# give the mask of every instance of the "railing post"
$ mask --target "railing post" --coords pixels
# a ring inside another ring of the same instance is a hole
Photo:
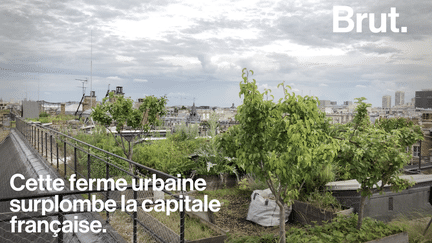
[[[66,138],[64,141],[64,178],[66,178],[66,169],[67,171],[66,162],[67,157],[66,152]]]
[[[44,154],[44,137],[43,134],[44,136],[44,132],[42,129],[41,132],[41,154],[43,158]]]
[[[136,243],[137,241],[137,210],[134,210],[133,215],[133,243]],[[134,200],[136,203],[137,199],[137,191],[135,190],[133,190]]]
[[[184,237],[186,236],[184,236],[185,224],[185,214],[184,210],[181,210],[180,213],[180,243],[184,243],[185,241]],[[180,202],[179,203],[183,204],[183,198],[179,198]]]
[[[56,155],[57,163],[57,170],[59,173],[59,147],[56,139],[56,149],[57,157]]]
[[[91,175],[90,172],[90,153],[88,152],[87,167],[87,172],[88,170],[87,177],[88,175],[87,180],[89,180]],[[88,193],[88,199],[91,200],[91,193]]]
[[[74,173],[77,174],[77,149],[78,148],[74,147]]]
[[[39,128],[37,128],[37,148],[38,154],[40,150],[39,149],[39,144],[40,140],[39,135]]]
[[[47,143],[47,132],[45,132],[45,155],[48,160],[48,155],[47,150],[48,152],[47,146],[48,148]]]
[[[50,157],[51,159],[50,160],[52,166],[53,159],[52,154],[53,156],[52,147],[52,134],[50,134]]]
[[[109,158],[107,154],[106,172],[106,178],[107,182],[109,178],[109,163],[108,165]],[[109,223],[109,212],[107,209],[106,214],[106,222]],[[106,202],[109,198],[109,189],[106,189]]]
[[[60,225],[58,226],[60,229],[60,231],[58,233],[58,243],[62,243],[64,242],[63,235],[62,227],[64,219],[64,217],[61,209],[59,207],[59,214],[58,219],[60,223]],[[59,194],[59,201],[60,203],[63,199],[63,195]]]

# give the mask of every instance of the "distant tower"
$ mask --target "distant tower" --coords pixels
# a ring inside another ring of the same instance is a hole
[[[382,108],[386,109],[390,109],[391,107],[391,96],[389,95],[385,95],[387,96],[383,96],[382,99]]]
[[[200,117],[200,116],[197,112],[196,107],[194,102],[191,110],[191,111],[189,115],[189,117],[187,117],[186,125],[193,124],[199,124],[201,120]]]
[[[400,106],[404,105],[404,91],[396,91],[395,94],[395,106]]]

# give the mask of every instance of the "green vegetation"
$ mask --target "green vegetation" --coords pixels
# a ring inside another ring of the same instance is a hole
[[[150,144],[140,144],[135,146],[133,161],[144,165],[173,175],[180,174],[184,176],[190,175],[193,170],[197,169],[196,163],[187,157],[194,152],[199,147],[203,140],[176,140],[176,136],[171,136],[169,139],[155,141]]]
[[[66,121],[75,119],[78,118],[72,115],[49,115],[48,113],[42,112],[39,116],[38,118],[27,118],[26,121],[38,121],[42,123],[54,123],[56,124],[61,123],[65,123]]]
[[[402,168],[410,162],[411,155],[406,152],[406,147],[411,145],[422,138],[421,131],[410,123],[404,123],[399,120],[391,120],[393,119],[379,121],[374,125],[370,123],[367,109],[370,105],[363,102],[366,98],[357,98],[358,104],[353,122],[346,125],[335,126],[334,137],[340,140],[340,151],[338,151],[338,162],[340,167],[348,173],[351,179],[356,179],[361,185],[361,198],[357,229],[361,229],[365,199],[376,192],[382,192],[386,184],[391,185],[392,191],[400,191],[410,185],[407,181],[399,178]]]
[[[175,137],[174,139],[178,141],[181,141],[194,139],[199,136],[199,127],[196,125],[192,125],[188,126],[184,123],[180,123],[182,124],[176,126],[175,129]]]
[[[328,191],[319,191],[318,189],[314,189],[316,190],[307,194],[301,194],[299,198],[302,201],[307,202],[314,206],[318,208],[323,209],[328,211],[337,212],[342,210],[342,206],[339,202],[332,194],[332,192]]]
[[[343,217],[338,217],[332,222],[320,226],[301,228],[291,227],[286,233],[286,238],[284,242],[306,242],[328,243],[337,242],[364,242],[382,238],[391,235],[402,232],[406,229],[401,226],[388,224],[365,217],[362,229],[360,230],[356,229],[357,219],[357,215],[351,215],[350,217],[342,216]],[[273,235],[267,234],[266,235],[253,237],[251,236],[240,237],[232,236],[227,242],[231,243],[262,242],[278,242],[279,238]]]
[[[431,226],[425,233],[426,226],[427,228],[428,222],[432,219],[432,215],[418,215],[421,216],[417,219],[400,218],[389,223],[391,225],[402,227],[403,227],[408,234],[409,236],[409,242],[412,243],[432,243],[432,230]]]
[[[239,163],[244,165],[247,172],[255,175],[261,180],[266,182],[276,199],[276,202],[280,209],[280,241],[285,243],[285,203],[291,204],[293,200],[298,198],[301,189],[306,181],[311,181],[329,164],[333,161],[338,149],[338,143],[327,134],[329,127],[324,114],[318,110],[318,98],[307,96],[303,97],[289,92],[282,83],[285,96],[276,103],[271,100],[265,100],[264,96],[268,94],[268,89],[263,93],[259,92],[255,80],[249,83],[248,76],[250,72],[243,68],[243,80],[240,84],[240,96],[243,96],[243,104],[238,107],[236,119],[240,124],[236,141],[241,145],[236,153]]]
[[[255,80],[248,81],[249,70],[244,69],[242,75],[243,80],[240,84],[240,95],[243,99],[243,104],[239,106],[236,119],[241,124],[231,127],[226,133],[215,135],[219,117],[214,112],[205,124],[209,129],[210,138],[198,138],[198,126],[178,125],[174,134],[167,134],[167,139],[149,142],[135,143],[135,138],[127,139],[123,136],[117,136],[107,133],[106,126],[115,125],[117,133],[127,127],[149,131],[151,127],[160,125],[159,117],[165,114],[166,97],[148,96],[138,110],[133,108],[132,100],[110,94],[114,102],[108,102],[106,97],[94,110],[92,117],[99,123],[92,135],[80,133],[75,138],[141,164],[173,175],[180,174],[184,177],[194,174],[203,175],[236,174],[239,180],[239,189],[226,189],[213,192],[204,192],[213,198],[221,198],[244,194],[250,194],[252,190],[270,188],[275,197],[282,215],[284,215],[284,204],[290,204],[296,199],[307,201],[320,208],[325,208],[329,205],[341,207],[330,192],[325,192],[324,185],[330,181],[340,179],[357,179],[361,185],[361,200],[359,216],[353,216],[349,218],[339,218],[334,222],[312,228],[292,228],[285,232],[285,221],[281,215],[279,237],[272,234],[259,236],[231,237],[229,242],[358,242],[375,239],[398,232],[406,228],[414,235],[415,242],[425,242],[432,237],[430,232],[422,238],[410,222],[394,223],[387,225],[367,218],[363,220],[363,210],[366,197],[376,192],[382,192],[384,185],[389,183],[396,192],[405,188],[410,184],[398,177],[411,156],[405,149],[422,137],[421,130],[409,120],[399,118],[378,120],[375,124],[370,124],[367,112],[368,104],[364,103],[365,98],[358,98],[355,118],[352,123],[344,125],[331,125],[317,106],[317,97],[301,96],[288,92],[291,87],[281,84],[284,91],[284,97],[276,102],[267,98],[270,90],[260,93]],[[91,177],[105,177],[106,167],[104,162],[94,159],[91,165]],[[87,157],[79,151],[77,156],[81,173],[87,174]],[[38,120],[42,122],[49,122],[69,118],[65,116],[52,116],[42,113]],[[110,162],[126,170],[133,171],[126,161],[110,157]],[[125,177],[125,173],[115,169],[110,169],[110,177]],[[106,154],[90,149],[92,153],[102,158],[106,158]],[[193,154],[199,155],[194,161],[188,157]],[[147,172],[140,170],[138,172],[146,176]],[[179,226],[175,223],[173,229]]]
[[[114,95],[114,92],[110,92],[109,97],[105,97],[102,102],[95,107],[91,115],[94,120],[104,126],[109,127],[114,123],[116,127],[116,132],[121,136],[114,136],[114,140],[122,150],[125,156],[130,160],[133,158],[133,147],[135,140],[135,135],[132,135],[125,137],[120,132],[128,126],[134,129],[139,129],[147,133],[149,132],[151,127],[160,124],[159,118],[167,113],[165,107],[167,101],[166,97],[157,98],[153,96],[148,96],[144,98],[142,103],[138,109],[133,109],[133,101],[129,98],[125,98],[121,95]],[[133,173],[133,168],[132,164],[129,164],[129,171]],[[108,101],[109,98],[112,102]]]
[[[210,138],[197,150],[199,167],[197,170],[197,174],[202,175],[232,174],[235,174],[239,179],[239,170],[235,163],[235,158],[228,156],[224,151],[223,146],[221,138],[224,135],[216,135],[216,129],[218,125],[219,115],[215,112],[210,114],[210,119],[206,122],[208,126],[208,135]]]
[[[134,152],[132,160],[138,163],[173,175],[180,174],[187,177],[196,167],[196,163],[187,157],[194,152],[205,140],[199,139],[179,140],[177,135],[173,135],[164,140],[158,140],[151,143],[142,143],[134,145]],[[114,137],[107,133],[105,127],[100,126],[96,126],[92,134],[80,133],[74,137],[80,140],[125,158],[122,148],[118,146]],[[92,164],[92,177],[98,178],[104,178],[106,172],[105,163],[95,159]],[[116,164],[127,171],[128,163],[122,160],[114,158],[110,158],[110,162]],[[111,169],[110,176],[120,176],[125,174],[119,170]],[[87,164],[87,157],[83,156],[78,159],[83,167]],[[94,149],[90,149],[92,153],[97,155],[102,158],[107,157],[102,153]],[[145,173],[143,170],[139,172]]]

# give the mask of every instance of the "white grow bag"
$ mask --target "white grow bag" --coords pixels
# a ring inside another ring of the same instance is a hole
[[[251,221],[263,226],[275,226],[279,225],[280,219],[279,215],[280,211],[279,207],[274,199],[274,197],[269,188],[265,190],[257,190],[253,191],[247,217],[247,220]],[[292,206],[289,207],[285,205],[285,222],[287,222],[290,214],[292,210]]]

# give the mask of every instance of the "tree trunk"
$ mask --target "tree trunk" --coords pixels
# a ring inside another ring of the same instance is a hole
[[[281,201],[277,200],[277,203],[280,209],[280,222],[279,229],[280,243],[285,243],[286,241],[285,221],[285,211],[284,202],[279,202]]]
[[[364,206],[366,198],[366,196],[361,196],[361,199],[359,212],[358,217],[357,228],[359,231],[362,225],[363,216],[364,212]]]

